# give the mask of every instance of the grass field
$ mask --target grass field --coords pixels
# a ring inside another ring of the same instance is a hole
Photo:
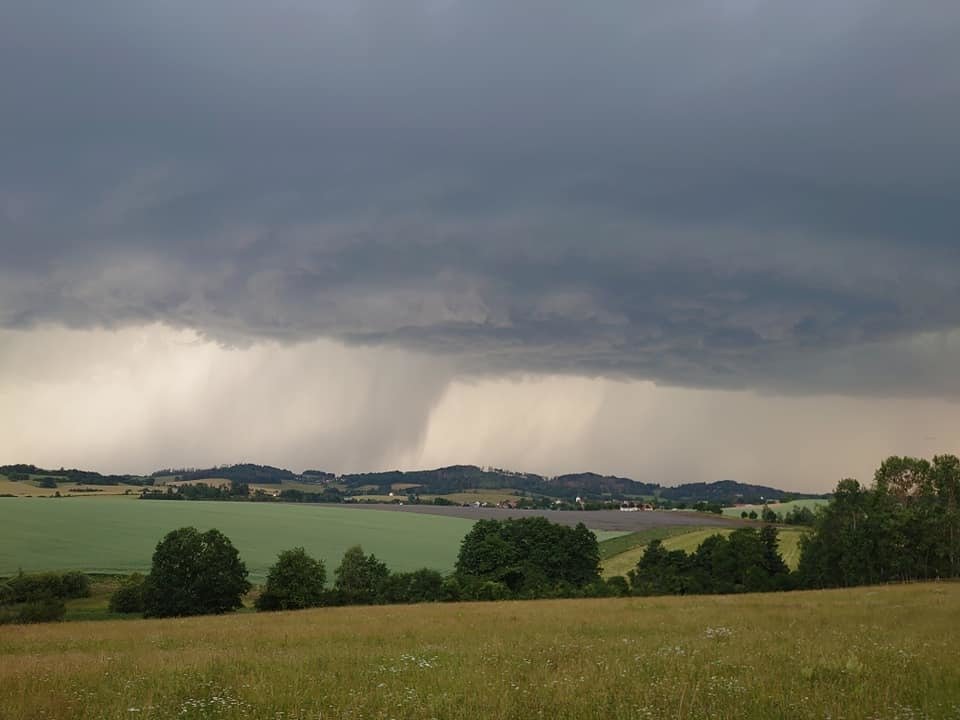
[[[819,507],[828,504],[830,500],[820,499],[811,499],[807,500],[796,500],[783,503],[776,503],[768,506],[775,512],[786,515],[793,508],[807,507],[814,511]],[[739,507],[731,507],[723,508],[723,515],[730,517],[735,517],[739,518],[744,511],[748,513],[753,510],[760,514],[763,508],[763,504],[759,505],[747,505]]]
[[[653,539],[661,539],[665,548],[669,550],[682,550],[691,554],[708,537],[715,534],[727,535],[733,530],[726,528],[704,528],[690,531],[684,528],[660,528],[661,535],[652,535],[644,540],[645,533],[635,533],[620,539],[605,542],[600,548],[606,548],[613,543],[620,542],[637,535],[637,542],[618,554],[610,554],[602,558],[603,572],[604,576],[624,575],[636,566],[645,551],[646,544]],[[804,533],[802,529],[788,528],[781,528],[779,535],[779,547],[783,558],[790,569],[795,569],[799,561],[799,541]]]
[[[656,527],[636,532],[626,533],[618,537],[609,539],[602,542],[599,548],[601,561],[610,559],[616,556],[636,549],[645,547],[648,543],[656,539],[663,540],[674,536],[688,533],[699,529],[692,530],[688,527]]]
[[[164,533],[189,524],[203,530],[215,527],[225,533],[239,550],[255,582],[263,579],[280,550],[302,545],[314,556],[324,559],[331,574],[349,545],[361,543],[367,553],[373,552],[394,570],[410,570],[425,566],[448,572],[452,568],[462,539],[473,523],[465,519],[290,504],[212,502],[126,501],[114,498],[90,498],[65,500],[0,498],[0,575],[15,573],[20,567],[27,572],[56,569],[109,573],[148,571],[153,550]]]
[[[166,621],[117,621],[10,627],[0,632],[0,719],[67,718],[74,720],[114,720],[134,718],[315,719],[594,719],[659,718],[682,719],[913,720],[960,717],[960,668],[955,659],[960,642],[960,584],[926,584],[786,594],[340,608],[276,614],[248,614]]]
[[[472,519],[365,509],[279,503],[184,501],[179,502],[90,497],[82,500],[70,499],[0,498],[0,577],[19,571],[76,570],[99,573],[148,572],[153,551],[163,534],[190,524],[202,530],[216,527],[227,535],[240,552],[254,582],[262,581],[281,550],[303,545],[313,556],[324,560],[330,577],[348,546],[359,544],[385,561],[392,570],[399,571],[428,567],[445,572],[452,570],[462,538],[474,524]],[[596,531],[600,541],[624,534],[617,531]]]

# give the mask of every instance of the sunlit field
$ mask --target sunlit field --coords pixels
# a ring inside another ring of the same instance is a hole
[[[276,614],[243,614],[175,620],[140,620],[5,627],[0,634],[0,719],[73,718],[80,720],[147,718],[465,718],[716,718],[905,719],[960,717],[960,665],[956,661],[960,638],[960,584],[925,584],[782,594],[336,608]]]
[[[726,528],[704,528],[687,531],[681,528],[672,528],[655,536],[662,540],[664,547],[670,550],[683,550],[688,553],[693,553],[704,540],[715,534],[727,535],[733,530]],[[625,575],[638,564],[645,551],[646,545],[642,544],[602,559],[603,576]],[[799,562],[800,550],[800,539],[807,530],[791,527],[779,527],[779,550],[787,566],[792,569],[796,569]],[[645,535],[638,532],[638,536]]]

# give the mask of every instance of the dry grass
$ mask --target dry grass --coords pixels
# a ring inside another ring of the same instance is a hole
[[[955,659],[960,640],[960,584],[926,584],[839,591],[760,595],[324,609],[306,612],[160,621],[118,621],[7,628],[0,631],[0,719],[65,718],[80,720],[131,718],[517,718],[714,718],[784,718],[907,719],[960,717],[960,669]]]
[[[16,497],[53,497],[58,492],[63,496],[88,497],[124,495],[128,489],[134,497],[138,496],[140,489],[136,487],[127,485],[95,485],[88,485],[58,481],[58,488],[42,488],[38,486],[37,481],[12,481],[4,476],[0,476],[0,495],[12,495]],[[86,492],[93,489],[95,492]],[[77,492],[78,487],[81,491]]]

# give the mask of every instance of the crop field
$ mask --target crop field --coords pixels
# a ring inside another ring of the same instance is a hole
[[[395,570],[410,570],[425,566],[447,572],[453,567],[462,537],[468,532],[473,522],[465,519],[319,506],[258,503],[121,500],[117,498],[49,499],[0,498],[0,575],[9,575],[21,568],[27,572],[57,569],[107,573],[125,573],[149,570],[152,552],[163,535],[174,528],[191,525],[201,529],[218,528],[231,539],[249,568],[252,581],[261,581],[281,550],[299,546],[325,561],[330,574],[348,547],[360,543]]]
[[[140,489],[125,485],[105,486],[92,486],[79,484],[71,482],[58,482],[58,488],[41,488],[36,480],[24,481],[13,481],[0,475],[0,497],[6,496],[25,497],[53,497],[58,492],[62,495],[74,495],[78,497],[87,497],[111,495],[117,495],[122,496],[129,490],[131,494],[138,495]]]
[[[768,505],[774,512],[784,514],[788,513],[791,509],[805,507],[815,511],[818,507],[828,504],[830,500],[822,499],[808,499],[804,500],[795,500],[787,502]],[[762,505],[746,505],[739,507],[731,507],[723,508],[723,515],[730,517],[735,517],[739,518],[744,511],[748,513],[753,510],[760,514],[764,506]]]
[[[637,533],[618,539],[623,542],[636,536],[636,542],[622,552],[615,554],[609,554],[602,552],[613,544],[609,541],[601,545],[603,572],[604,576],[624,575],[636,566],[645,551],[646,544],[653,539],[661,539],[665,548],[669,550],[682,550],[691,554],[708,537],[715,534],[728,535],[732,530],[728,528],[704,528],[687,531],[683,529],[669,528],[658,532]],[[780,528],[779,537],[779,549],[786,564],[792,569],[796,569],[799,561],[799,543],[804,531],[796,528]]]
[[[960,584],[928,584],[831,591],[757,595],[517,602],[342,608],[271,614],[245,614],[177,620],[133,620],[9,627],[0,632],[0,719],[67,718],[74,720],[116,720],[134,718],[395,719],[555,718],[559,720],[648,718],[768,720],[772,718],[870,720],[960,718],[960,666],[955,659],[960,640]]]
[[[194,501],[147,501],[116,498],[69,499],[0,498],[0,577],[19,571],[70,570],[110,574],[148,571],[155,544],[169,531],[189,524],[202,530],[217,528],[227,535],[240,552],[254,582],[261,582],[280,551],[301,545],[314,556],[325,561],[330,576],[347,548],[358,543],[397,571],[427,567],[444,572],[452,571],[462,537],[468,532],[475,519],[421,514],[406,514],[367,508],[270,503]],[[600,541],[623,534],[617,531],[595,531]]]
[[[431,500],[436,497],[442,497],[455,503],[462,503],[484,502],[494,505],[500,502],[511,501],[517,501],[522,497],[522,493],[508,489],[501,490],[467,490],[462,492],[445,494],[441,496],[435,495],[426,495],[420,496],[425,500]]]

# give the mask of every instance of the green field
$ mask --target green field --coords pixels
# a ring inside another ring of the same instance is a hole
[[[691,530],[676,528],[660,528],[644,533],[636,533],[614,541],[607,541],[601,545],[603,574],[606,578],[615,575],[626,575],[628,571],[634,568],[644,554],[648,542],[654,539],[661,539],[665,548],[669,550],[683,550],[688,553],[693,553],[706,538],[716,534],[726,535],[733,531],[729,528],[707,528]],[[780,528],[779,537],[779,546],[781,554],[788,567],[796,569],[799,559],[799,542],[805,531],[797,528]],[[612,542],[623,542],[635,535],[638,536],[632,545],[620,553],[604,555],[604,550],[612,546]]]
[[[94,573],[118,574],[149,570],[152,552],[163,535],[176,528],[191,525],[203,530],[216,528],[225,533],[240,552],[254,582],[262,581],[281,550],[303,545],[313,556],[324,560],[331,575],[346,549],[356,543],[386,562],[394,572],[429,567],[445,573],[453,569],[461,540],[475,521],[469,519],[365,509],[279,503],[192,501],[147,501],[119,498],[86,497],[77,499],[0,498],[0,577],[19,571],[78,570]],[[596,531],[597,539],[604,540],[624,534],[616,531]]]
[[[779,514],[785,515],[793,508],[807,507],[814,511],[819,507],[827,504],[831,501],[824,499],[809,499],[805,500],[797,500],[781,503],[769,504],[770,509]],[[760,514],[764,506],[762,505],[746,505],[739,507],[729,507],[723,508],[724,516],[740,518],[742,512],[749,512],[753,510]]]
[[[685,719],[908,720],[956,718],[960,715],[960,666],[955,659],[960,640],[960,583],[926,584],[778,594],[334,608],[275,614],[246,614],[174,620],[135,620],[6,627],[0,633],[0,719],[59,718],[74,720],[164,719],[426,719],[571,720],[655,718]]]
[[[300,545],[325,562],[331,573],[348,547],[358,543],[398,571],[427,567],[446,572],[453,568],[461,540],[473,523],[469,520],[428,515],[276,503],[139,501],[114,498],[89,498],[65,500],[0,498],[0,576],[14,573],[21,568],[27,572],[57,569],[109,573],[125,573],[149,570],[152,552],[164,533],[189,524],[203,530],[215,527],[225,533],[239,550],[254,581],[261,581],[281,550]]]

